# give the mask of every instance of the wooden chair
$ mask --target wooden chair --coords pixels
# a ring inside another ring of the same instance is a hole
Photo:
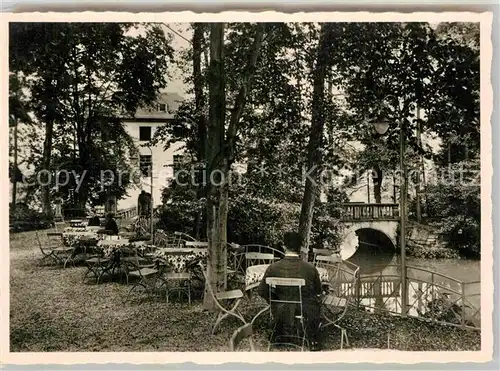
[[[195,241],[184,241],[183,243],[183,247],[188,248],[208,248],[208,242],[204,241],[199,241],[193,240]],[[226,270],[227,275],[228,277],[228,281],[233,280],[236,273],[236,270],[232,269],[232,267],[228,266]]]
[[[178,247],[177,244],[177,237],[174,235],[169,235],[163,231],[164,230],[158,229],[155,234],[155,238],[154,243],[155,241],[155,246],[160,247]]]
[[[278,260],[284,257],[284,252],[273,248],[269,246],[253,244],[247,245],[239,245],[232,243],[229,246],[231,250],[232,256],[230,260],[232,265],[231,269],[236,271],[236,273],[244,276],[247,267],[246,263],[251,263],[251,260],[253,260],[258,264],[267,264],[274,261]],[[258,259],[251,258],[247,260],[247,254],[251,254],[250,257],[255,256],[256,252],[258,254],[268,254],[264,255],[267,259],[260,259],[263,261],[261,263],[257,263]],[[268,260],[271,254],[273,256],[272,261]]]
[[[138,218],[131,227],[132,230],[137,233],[138,236],[148,236],[150,233],[149,216],[139,216]],[[152,236],[149,237],[152,238]]]
[[[349,345],[347,330],[338,324],[344,317],[351,303],[352,296],[349,292],[353,292],[359,278],[359,267],[351,263],[333,260],[336,257],[330,257],[318,256],[317,261],[317,267],[321,267],[327,269],[329,274],[329,292],[323,298],[322,304],[323,306],[323,316],[325,323],[320,327],[324,328],[333,326],[340,330],[340,346],[342,350],[345,342],[348,347]]]
[[[54,224],[56,232],[63,232],[66,226],[66,223],[63,221],[57,221],[59,222],[54,222]]]
[[[196,239],[188,234],[183,232],[176,231],[175,230],[174,235],[181,239],[183,239],[187,241],[197,241]]]
[[[270,253],[246,252],[245,257],[246,263],[246,267],[252,266],[254,265],[269,264],[273,263],[275,259],[274,254]]]
[[[342,261],[341,257],[337,255],[319,255],[319,254],[315,256],[314,263],[315,266],[320,267],[331,269],[332,269],[332,267],[336,268],[333,270],[337,271],[341,265]]]
[[[62,238],[63,237],[63,233],[61,232],[47,232],[46,234],[50,246],[55,248],[64,246],[64,242]]]
[[[252,339],[253,331],[253,327],[252,323],[248,323],[244,325],[235,330],[231,338],[229,343],[230,351],[236,351],[238,347],[238,346],[244,339],[248,338],[249,340],[250,347],[252,352],[256,351],[255,350],[254,344]]]
[[[40,250],[43,256],[41,259],[41,263],[45,262],[46,259],[50,259],[54,264],[58,265],[60,264],[65,266],[66,263],[71,256],[73,251],[73,247],[65,247],[62,245],[62,241],[58,241],[55,245],[44,246],[40,238],[38,231],[35,231],[36,237]],[[49,237],[56,237],[60,240],[63,234],[59,233],[50,232],[46,234]]]
[[[187,241],[184,243],[184,247],[189,248],[208,248],[208,242],[198,241]]]
[[[113,231],[104,229],[101,229],[96,232],[96,233],[101,236],[112,236],[114,232]]]
[[[126,284],[129,285],[129,276],[138,277],[138,276],[135,272],[138,270],[145,268],[154,268],[154,263],[149,255],[140,256],[137,248],[132,248],[126,256],[121,256],[120,259],[121,266],[125,272],[126,280]]]
[[[110,269],[110,265],[111,263],[110,259],[106,258],[97,255],[85,260],[87,267],[86,273],[85,271],[83,278],[83,283],[91,273],[95,277],[95,282],[97,285],[104,274],[106,272]]]
[[[296,311],[297,305],[300,310],[298,315],[294,315],[294,319],[298,320],[299,325],[297,329],[297,335],[288,334],[284,335],[280,335],[275,338],[275,333],[277,325],[277,321],[276,320],[273,328],[268,351],[272,345],[286,345],[299,348],[303,351],[309,344],[307,337],[303,312],[302,289],[305,285],[305,279],[299,278],[288,278],[266,277],[266,283],[269,288],[269,302],[271,309],[271,318],[273,318],[272,309],[273,307],[278,306],[283,307],[290,306],[290,310]],[[283,287],[297,289],[298,299],[294,300],[276,299],[273,294],[273,290],[279,288],[283,289]],[[300,341],[300,345],[295,343],[287,342],[274,342],[274,341],[282,338]]]
[[[226,318],[232,316],[238,319],[244,323],[242,324],[246,324],[245,320],[241,313],[239,313],[237,309],[244,295],[241,290],[236,290],[226,291],[215,293],[214,292],[210,284],[208,284],[206,269],[202,262],[200,262],[199,265],[203,273],[205,281],[205,286],[209,294],[216,305],[218,312],[216,320],[212,329],[212,334],[215,334],[216,329],[221,322]],[[220,302],[227,302],[230,307],[228,308],[223,306]]]
[[[136,288],[140,287],[144,288],[149,298],[156,285],[156,283],[160,274],[160,269],[157,268],[153,262],[145,258],[138,256],[136,249],[135,251],[135,255],[130,257],[122,258],[122,265],[125,269],[127,285],[129,284],[130,278],[134,278],[135,280],[127,295],[125,301],[128,301],[130,295]]]
[[[185,293],[188,298],[188,304],[191,305],[191,280],[192,276],[190,272],[166,272],[162,277],[165,285],[166,291],[166,301],[168,305],[169,300],[169,296],[174,292],[181,293]],[[170,283],[175,283],[178,285],[174,287],[170,286]]]
[[[244,263],[244,259],[245,255],[244,254],[245,250],[244,246],[239,245],[235,243],[228,243],[228,249],[227,247],[228,255],[228,262],[230,269],[234,271],[238,274],[245,274]]]
[[[270,310],[270,305],[268,305],[258,312],[254,317],[250,323],[246,324],[235,330],[230,340],[229,346],[231,351],[236,351],[239,345],[245,338],[249,338],[249,342],[252,353],[255,349],[254,344],[252,339],[254,324],[259,317],[264,313]]]
[[[125,238],[130,240],[131,239],[135,238],[138,235],[134,232],[122,231],[120,231],[118,235],[119,235],[120,238]]]
[[[319,256],[337,256],[333,250],[325,249],[320,249],[314,248],[313,251],[313,265],[316,261],[316,258]]]
[[[185,243],[189,241],[193,242],[197,241],[195,238],[185,233],[177,231],[175,231],[174,234],[174,247],[180,247],[184,246]]]

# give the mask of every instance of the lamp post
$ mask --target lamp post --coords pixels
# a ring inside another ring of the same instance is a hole
[[[406,207],[407,185],[407,176],[404,158],[405,152],[405,119],[400,115],[398,115],[399,125],[400,146],[399,150],[401,178],[400,191],[400,199],[399,203],[400,213],[400,244],[401,266],[401,303],[402,309],[401,316],[406,318],[407,302],[406,269]],[[389,127],[389,122],[384,119],[371,122],[376,132],[381,135],[385,134]],[[386,96],[384,99],[391,97],[395,96]]]
[[[116,218],[117,206],[116,197],[113,197],[117,195],[112,195],[112,184],[114,181],[114,174],[113,176],[113,182],[110,183],[106,185],[106,204],[105,211],[108,213],[113,213]],[[116,169],[117,165],[117,164],[114,158],[115,153],[113,148],[116,144],[116,140],[109,140],[105,141],[106,145],[109,146],[109,154],[114,157],[113,158],[113,164]],[[115,205],[112,208],[111,205]],[[114,169],[113,172],[114,173]]]
[[[144,145],[145,147],[149,149],[151,154],[150,171],[150,192],[151,196],[150,201],[150,232],[153,245],[154,243],[154,230],[153,219],[154,213],[153,204],[154,206],[153,199],[153,157],[152,148],[148,145]]]

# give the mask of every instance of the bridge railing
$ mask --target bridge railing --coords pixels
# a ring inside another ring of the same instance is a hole
[[[367,204],[363,203],[357,204],[352,203],[341,204],[342,212],[342,219],[346,221],[354,221],[377,220],[399,220],[399,204],[372,204],[374,203]]]
[[[125,209],[119,210],[118,210],[116,214],[116,217],[122,219],[129,219],[136,216],[137,214],[137,208],[136,206]]]
[[[408,266],[406,270],[405,280],[406,290],[408,296],[405,311],[408,317],[414,317],[425,321],[479,330],[481,326],[480,282],[463,282],[452,277],[422,268]],[[387,265],[380,273],[368,275],[360,275],[355,288],[351,282],[337,282],[342,288],[342,296],[349,296],[357,307],[362,307],[371,312],[384,312],[394,315],[401,315],[402,311],[401,302],[401,278],[399,265]]]

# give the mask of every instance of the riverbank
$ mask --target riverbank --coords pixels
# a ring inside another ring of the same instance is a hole
[[[406,254],[411,257],[423,259],[462,259],[457,250],[449,248],[442,238],[439,233],[439,229],[436,225],[421,224],[414,222],[410,222],[407,231],[407,237]]]

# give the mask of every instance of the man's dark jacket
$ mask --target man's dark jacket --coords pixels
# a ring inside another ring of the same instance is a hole
[[[109,218],[106,223],[105,229],[111,232],[112,232],[113,235],[118,235],[119,230],[118,226],[116,222],[113,218]]]
[[[285,256],[281,261],[271,264],[268,268],[258,288],[259,295],[269,302],[269,287],[264,280],[268,277],[289,278],[303,278],[305,281],[305,285],[302,289],[302,299],[304,316],[308,325],[311,329],[316,328],[319,324],[321,298],[320,297],[322,289],[321,281],[317,270],[313,265],[302,260],[297,256]],[[294,321],[293,317],[298,314],[298,308],[288,305],[272,307],[273,316],[285,326],[289,325]],[[274,298],[281,300],[298,300],[299,296],[298,289],[291,287],[280,287],[274,289],[272,294]]]
[[[88,226],[100,226],[100,218],[97,216],[93,216],[89,221]]]

